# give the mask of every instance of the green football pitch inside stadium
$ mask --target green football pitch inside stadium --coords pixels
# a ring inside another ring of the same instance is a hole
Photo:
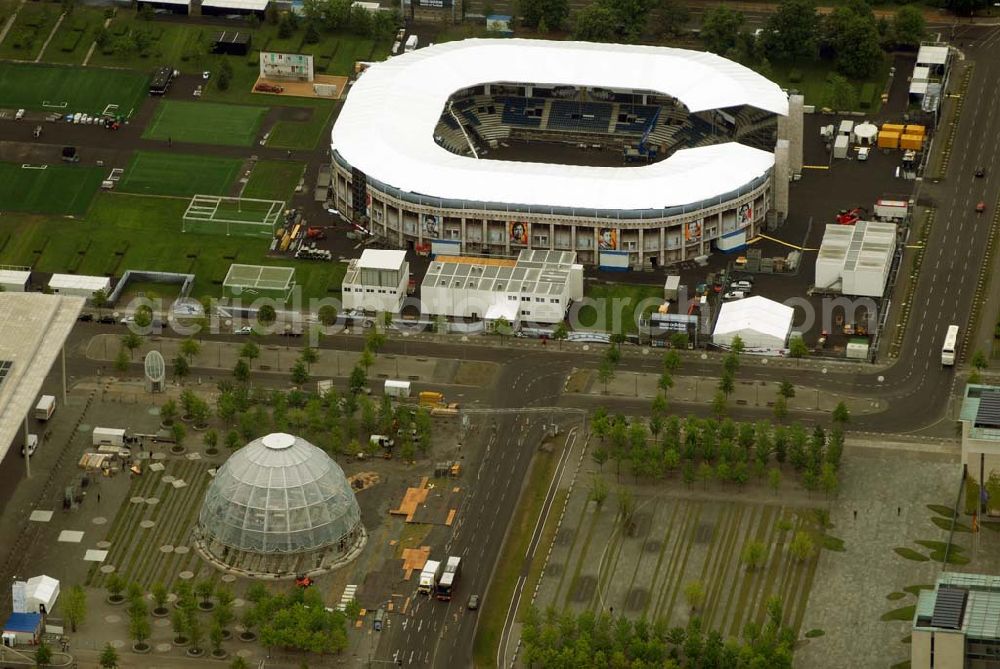
[[[153,118],[143,136],[148,139],[168,140],[176,142],[246,146],[253,144],[266,111],[265,107],[218,104],[203,102],[185,102],[164,100],[158,105]]]
[[[33,213],[64,214],[84,214],[108,170],[104,168],[57,164],[44,166],[36,165],[28,167],[12,163],[0,163],[0,210]]]

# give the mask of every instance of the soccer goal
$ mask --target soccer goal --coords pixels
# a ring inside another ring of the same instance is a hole
[[[182,217],[182,231],[239,236],[272,237],[284,210],[284,201],[228,197],[198,194],[193,196]]]

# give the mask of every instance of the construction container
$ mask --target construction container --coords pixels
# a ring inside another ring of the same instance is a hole
[[[903,134],[910,135],[918,135],[922,137],[926,135],[926,128],[922,125],[917,125],[909,124],[905,126]]]
[[[905,134],[900,137],[899,144],[900,148],[910,150],[916,150],[918,151],[922,149],[923,137],[918,135],[911,135]]]
[[[888,132],[883,130],[879,132],[878,141],[878,147],[885,149],[895,149],[899,148],[899,140],[900,136],[899,133],[893,132]]]
[[[880,129],[885,132],[894,132],[898,134],[902,134],[905,130],[905,126],[901,124],[883,124]]]

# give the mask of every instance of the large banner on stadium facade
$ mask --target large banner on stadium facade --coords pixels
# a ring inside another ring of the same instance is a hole
[[[453,4],[453,0],[415,0],[417,6],[424,8],[433,8],[437,9],[444,8],[451,8]]]
[[[426,214],[421,214],[421,224],[422,234],[424,238],[438,238],[440,235],[440,229],[439,220],[437,216]]]
[[[617,229],[603,228],[599,232],[599,236],[598,245],[600,250],[615,250],[618,248]]]
[[[261,51],[260,56],[260,76],[268,79],[306,81],[310,82],[314,80],[314,71],[313,56],[306,54],[290,54]]]
[[[753,213],[751,204],[747,203],[740,206],[737,216],[737,227],[741,229],[750,225],[753,220]]]
[[[511,222],[509,226],[509,239],[511,244],[528,245],[529,235],[529,224],[525,222]]]
[[[685,239],[687,242],[700,241],[702,234],[702,220],[692,221],[685,225]]]

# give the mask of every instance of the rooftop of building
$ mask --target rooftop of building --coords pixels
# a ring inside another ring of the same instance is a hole
[[[968,638],[1000,640],[1000,576],[967,573],[943,572],[939,576],[934,590],[921,590],[913,621],[914,628],[923,629],[962,631]]]
[[[1000,386],[996,386],[981,384],[966,384],[960,415],[960,420],[970,424],[969,434],[973,439],[988,440],[1000,440]]]
[[[502,291],[512,293],[521,292],[556,295],[563,293],[576,259],[575,251],[523,250],[513,263],[498,264],[485,257],[483,262],[476,263],[474,258],[440,256],[429,266],[421,287],[446,287],[469,290]]]

